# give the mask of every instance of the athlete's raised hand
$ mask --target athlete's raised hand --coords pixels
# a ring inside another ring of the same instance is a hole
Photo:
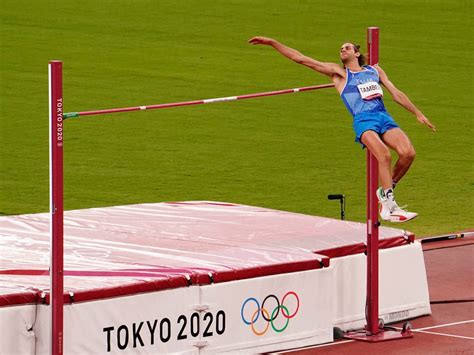
[[[416,116],[417,118],[417,119],[420,123],[428,126],[431,130],[435,132],[436,131],[436,127],[423,115],[425,114],[420,113]]]
[[[252,38],[247,42],[254,45],[271,45],[271,44],[276,41],[274,39],[261,36],[257,36]]]

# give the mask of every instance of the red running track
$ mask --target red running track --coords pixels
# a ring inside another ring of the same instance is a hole
[[[410,321],[413,327],[414,337],[410,339],[378,343],[357,342],[352,340],[342,340],[329,344],[283,352],[281,353],[296,355],[321,354],[349,354],[353,355],[380,354],[388,355],[393,354],[421,354],[474,354],[474,235],[459,239],[442,241],[423,244],[424,256],[427,272],[432,311],[432,315],[417,318]],[[390,325],[400,330],[403,322]]]

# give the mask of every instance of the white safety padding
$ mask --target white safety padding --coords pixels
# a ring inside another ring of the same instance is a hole
[[[381,251],[380,269],[380,314],[385,323],[393,322],[431,314],[428,284],[421,242],[416,242],[412,244],[393,248],[385,249]]]
[[[431,313],[426,272],[421,244],[417,242],[407,245],[379,250],[379,317],[383,319],[385,323],[395,322]],[[335,325],[345,330],[354,330],[363,328],[366,323],[365,316],[366,290],[366,255],[359,254],[333,259],[331,263],[335,270]]]
[[[199,302],[199,287],[193,286],[161,291],[73,304],[64,306],[64,354],[153,354],[166,353],[197,354],[199,349],[192,345],[195,340],[190,333],[190,318]],[[46,323],[48,313],[45,306],[37,316],[41,323],[38,334],[37,354],[46,354],[49,350],[46,334],[48,327]]]
[[[33,327],[36,317],[35,315],[36,305],[22,305],[18,306],[0,307],[0,354],[5,355],[11,354],[34,355],[35,353],[35,334]]]
[[[335,316],[334,320],[334,324],[344,330],[348,330],[359,329],[364,326],[365,322],[364,310],[366,299],[366,256],[362,254],[357,254],[331,259],[331,265],[334,269],[335,286],[334,295],[334,312]]]
[[[210,329],[214,331],[214,336],[203,337],[202,352],[217,353],[227,352],[238,353],[261,353],[333,341],[333,279],[333,270],[329,268],[321,269],[243,280],[201,287],[201,302],[209,308],[207,312],[215,315],[219,312],[225,312],[225,332],[215,337],[214,325]],[[279,302],[281,307],[276,311]],[[262,312],[266,316],[267,320],[262,316]]]

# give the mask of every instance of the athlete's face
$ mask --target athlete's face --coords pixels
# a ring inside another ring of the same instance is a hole
[[[340,51],[340,58],[343,63],[347,63],[346,62],[358,57],[360,53],[356,51],[353,44],[351,43],[345,43],[341,46]]]

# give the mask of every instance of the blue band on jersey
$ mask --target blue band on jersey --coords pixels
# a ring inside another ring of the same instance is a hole
[[[381,135],[391,129],[399,127],[392,117],[385,111],[381,111],[377,112],[367,112],[359,114],[354,117],[353,126],[356,136],[354,141],[361,144],[364,149],[365,146],[360,139],[363,133],[369,130],[375,131],[377,133]]]

